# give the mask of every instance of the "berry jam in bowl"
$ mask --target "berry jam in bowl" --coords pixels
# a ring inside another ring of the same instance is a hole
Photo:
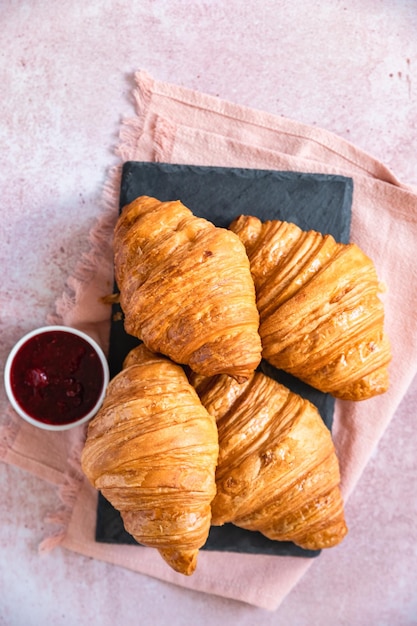
[[[98,344],[82,331],[64,326],[48,326],[31,331],[21,338],[10,352],[5,367],[5,386],[8,397],[15,411],[28,422],[40,428],[48,430],[66,430],[86,422],[96,414],[102,404],[109,380],[109,369],[106,357]]]

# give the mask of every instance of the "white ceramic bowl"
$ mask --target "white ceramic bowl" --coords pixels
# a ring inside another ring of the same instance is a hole
[[[56,325],[36,329],[26,334],[15,344],[6,361],[4,374],[5,388],[10,402],[17,413],[29,423],[39,428],[52,431],[63,431],[89,421],[98,411],[103,401],[109,380],[109,369],[106,357],[99,345],[84,332],[69,327]]]

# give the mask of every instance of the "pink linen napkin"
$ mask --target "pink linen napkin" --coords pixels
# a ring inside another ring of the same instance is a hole
[[[155,161],[185,164],[245,167],[347,175],[354,179],[351,238],[374,260],[379,276],[387,288],[384,298],[387,330],[392,342],[393,358],[390,370],[391,388],[382,396],[360,403],[336,401],[333,435],[340,462],[343,494],[346,500],[354,488],[367,462],[417,371],[417,314],[413,300],[417,285],[417,277],[413,269],[417,239],[417,190],[400,182],[382,163],[344,140],[322,129],[227,102],[217,98],[155,80],[144,72],[137,72],[136,80],[137,115],[122,125],[118,150],[121,163],[127,160]],[[49,520],[59,525],[57,532],[46,538],[40,549],[48,550],[56,545],[188,588],[231,598],[271,610],[276,609],[314,560],[300,558],[200,551],[197,570],[192,577],[184,577],[172,571],[154,550],[137,546],[99,544],[94,541],[97,494],[82,475],[78,461],[86,432],[83,427],[64,433],[44,433],[19,420],[10,409],[8,423],[3,429],[0,441],[0,458],[57,485],[63,505]],[[107,350],[111,310],[99,298],[111,292],[113,279],[112,256],[112,231],[117,215],[121,166],[110,173],[104,196],[105,211],[90,234],[91,248],[68,282],[68,287],[57,304],[56,315],[51,321],[84,329]]]

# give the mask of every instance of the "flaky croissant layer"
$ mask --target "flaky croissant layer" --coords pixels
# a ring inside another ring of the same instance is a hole
[[[165,354],[178,363],[189,365],[194,371],[207,375],[226,373],[243,381],[257,367],[261,358],[261,343],[258,331],[259,319],[255,296],[255,290],[245,249],[239,238],[229,230],[215,227],[211,222],[194,216],[180,201],[162,202],[154,198],[143,196],[124,207],[115,229],[114,242],[115,274],[120,293],[120,302],[125,318],[125,328],[128,333],[139,338],[154,352]]]
[[[89,480],[121,514],[126,529],[139,543],[156,548],[173,569],[187,575],[192,574],[196,567],[198,551],[206,542],[211,522],[211,502],[215,494],[215,471],[218,455],[218,436],[215,421],[204,408],[181,367],[164,358],[153,354],[142,344],[129,353],[125,361],[123,370],[110,382],[103,407],[89,425],[87,438],[82,454],[82,468]]]
[[[216,473],[217,492],[212,504],[212,525],[220,525],[229,522],[246,529],[260,532],[272,540],[291,541],[306,549],[320,549],[337,545],[347,533],[343,502],[339,486],[340,480],[339,465],[331,436],[316,408],[309,402],[258,371],[245,383],[240,385],[226,375],[207,378],[190,374],[190,379],[207,411],[216,418],[219,435],[219,457]]]
[[[384,308],[379,296],[381,289],[373,262],[354,244],[339,244],[331,236],[312,231],[303,231],[297,225],[276,220],[262,223],[257,217],[241,216],[230,225],[230,229],[240,237],[246,248],[255,285],[260,316],[260,332],[264,358],[277,368],[284,370],[322,391],[347,400],[363,400],[384,392],[388,389],[388,365],[391,359],[390,343],[384,331]]]

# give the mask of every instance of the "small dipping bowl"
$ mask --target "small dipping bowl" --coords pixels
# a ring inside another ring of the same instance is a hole
[[[89,421],[98,411],[103,401],[109,380],[109,369],[106,357],[99,345],[84,332],[69,327],[55,325],[35,329],[24,336],[15,344],[6,361],[4,376],[6,393],[12,406],[19,415],[29,423],[42,429],[53,431],[63,431]]]

